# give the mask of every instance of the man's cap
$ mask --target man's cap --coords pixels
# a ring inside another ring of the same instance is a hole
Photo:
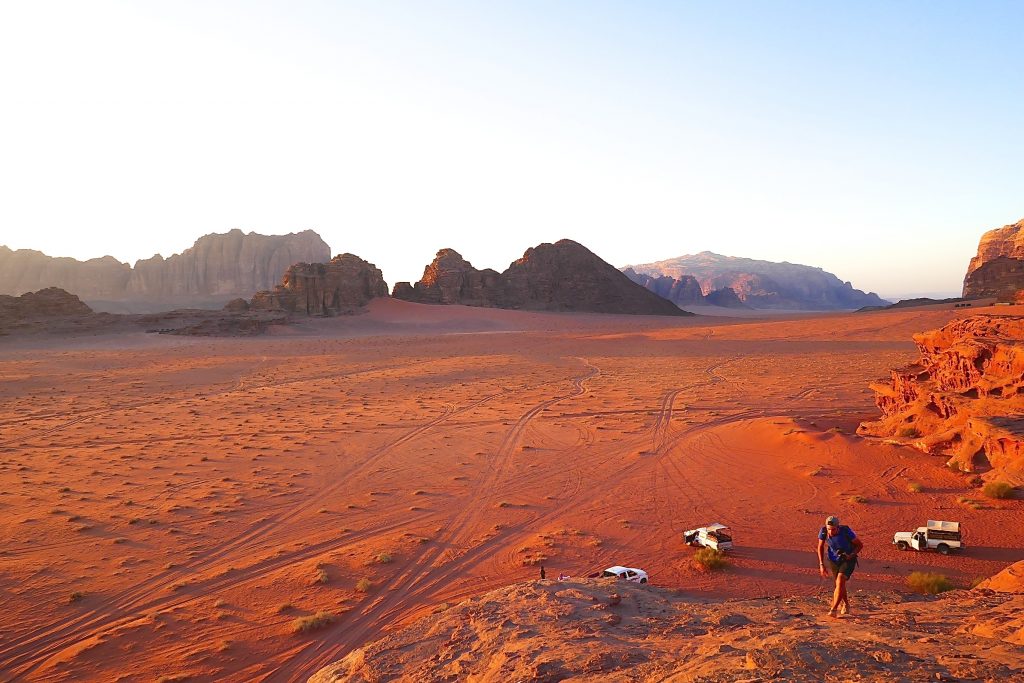
[[[839,519],[836,515],[832,515],[826,518],[825,525],[828,526],[839,526]]]

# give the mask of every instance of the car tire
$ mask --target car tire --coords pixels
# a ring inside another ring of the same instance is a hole
[[[905,541],[899,541],[897,544],[897,548],[901,551],[905,551],[909,549],[909,544]]]
[[[936,548],[939,553],[943,555],[948,555],[950,552],[950,548],[946,543],[941,543]]]
[[[647,579],[645,578],[641,578],[639,582],[641,584],[645,584],[647,583]]]

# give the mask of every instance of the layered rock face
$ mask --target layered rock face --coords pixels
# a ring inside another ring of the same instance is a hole
[[[58,288],[47,288],[37,292],[24,294],[18,297],[0,295],[0,321],[9,321],[82,315],[88,315],[93,313],[92,309],[76,296]]]
[[[477,270],[452,249],[443,249],[425,270],[423,279],[413,285],[406,283],[396,284],[393,294],[396,298],[423,303],[442,303],[529,310],[668,315],[686,315],[678,307],[638,285],[581,245],[570,240],[562,240],[553,244],[545,243],[528,250],[502,273],[491,270]]]
[[[964,282],[963,298],[973,298],[996,297],[1004,301],[1014,301],[1018,293],[1024,289],[1024,219],[1014,224],[986,232],[980,240],[977,254],[970,261]]]
[[[842,281],[834,275],[819,268],[784,262],[780,263],[719,255],[710,251],[652,263],[628,266],[634,272],[656,278],[664,275],[681,281],[684,277],[691,277],[697,281],[704,294],[727,288],[732,289],[742,303],[752,308],[802,310],[851,310],[867,306],[880,306],[888,303],[875,294],[854,289],[851,283]]]
[[[281,275],[291,264],[324,262],[330,258],[330,249],[317,233],[310,230],[284,235],[267,236],[235,229],[225,234],[212,234],[200,237],[191,248],[165,259],[159,255],[136,262],[126,287],[126,295],[133,298],[162,298],[186,295],[246,295],[275,286],[280,280]]]
[[[35,250],[12,250],[5,246],[0,246],[0,294],[15,296],[51,287],[57,287],[85,298],[107,298],[124,293],[131,275],[131,267],[109,256],[83,261],[65,257],[52,257]]]
[[[948,457],[950,465],[966,472],[981,472],[986,479],[998,479],[1017,484],[1024,484],[1024,317],[979,315],[955,321],[938,330],[913,336],[922,358],[913,365],[893,371],[890,383],[873,385],[876,404],[882,412],[881,420],[861,424],[857,432],[862,435],[896,437],[925,452]]]
[[[134,311],[178,306],[203,305],[219,306],[236,297],[249,297],[257,291],[272,288],[280,281],[281,275],[292,263],[326,261],[331,257],[328,245],[313,231],[274,236],[245,233],[237,229],[224,234],[213,234],[202,237],[189,249],[165,259],[159,255],[137,262],[133,268],[109,256],[82,262],[68,258],[54,258],[33,250],[13,250],[0,246],[0,293],[17,294],[46,287],[60,287],[102,307]],[[110,306],[109,302],[135,302],[140,305]]]
[[[678,278],[674,278],[666,275],[656,276],[638,273],[630,268],[626,268],[621,271],[631,280],[682,308],[687,306],[710,305],[734,308],[749,308],[739,298],[735,291],[729,287],[709,292],[705,295],[698,280],[690,275],[684,275]]]
[[[339,315],[353,312],[375,297],[388,297],[388,289],[380,270],[373,265],[354,255],[346,253],[336,256],[327,263],[297,263],[287,268],[282,283],[270,291],[257,292],[250,303],[250,310],[268,310],[319,316]]]

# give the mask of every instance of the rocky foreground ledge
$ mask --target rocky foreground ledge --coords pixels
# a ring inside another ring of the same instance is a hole
[[[836,620],[827,616],[826,586],[816,595],[708,602],[686,593],[607,580],[540,581],[501,588],[428,617],[352,653],[315,674],[309,683],[404,681],[683,681],[706,682],[783,680],[790,681],[926,681],[947,680],[996,681],[1024,680],[1024,561],[970,591],[953,591],[934,597],[888,593],[853,594],[854,615]]]

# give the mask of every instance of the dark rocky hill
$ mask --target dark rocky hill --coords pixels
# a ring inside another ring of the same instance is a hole
[[[666,315],[687,315],[675,305],[638,285],[585,247],[571,240],[562,240],[553,244],[545,243],[529,249],[502,273],[489,269],[478,270],[452,249],[442,249],[431,264],[426,267],[423,278],[414,285],[397,283],[392,294],[397,298],[422,303],[436,303],[530,310]]]

